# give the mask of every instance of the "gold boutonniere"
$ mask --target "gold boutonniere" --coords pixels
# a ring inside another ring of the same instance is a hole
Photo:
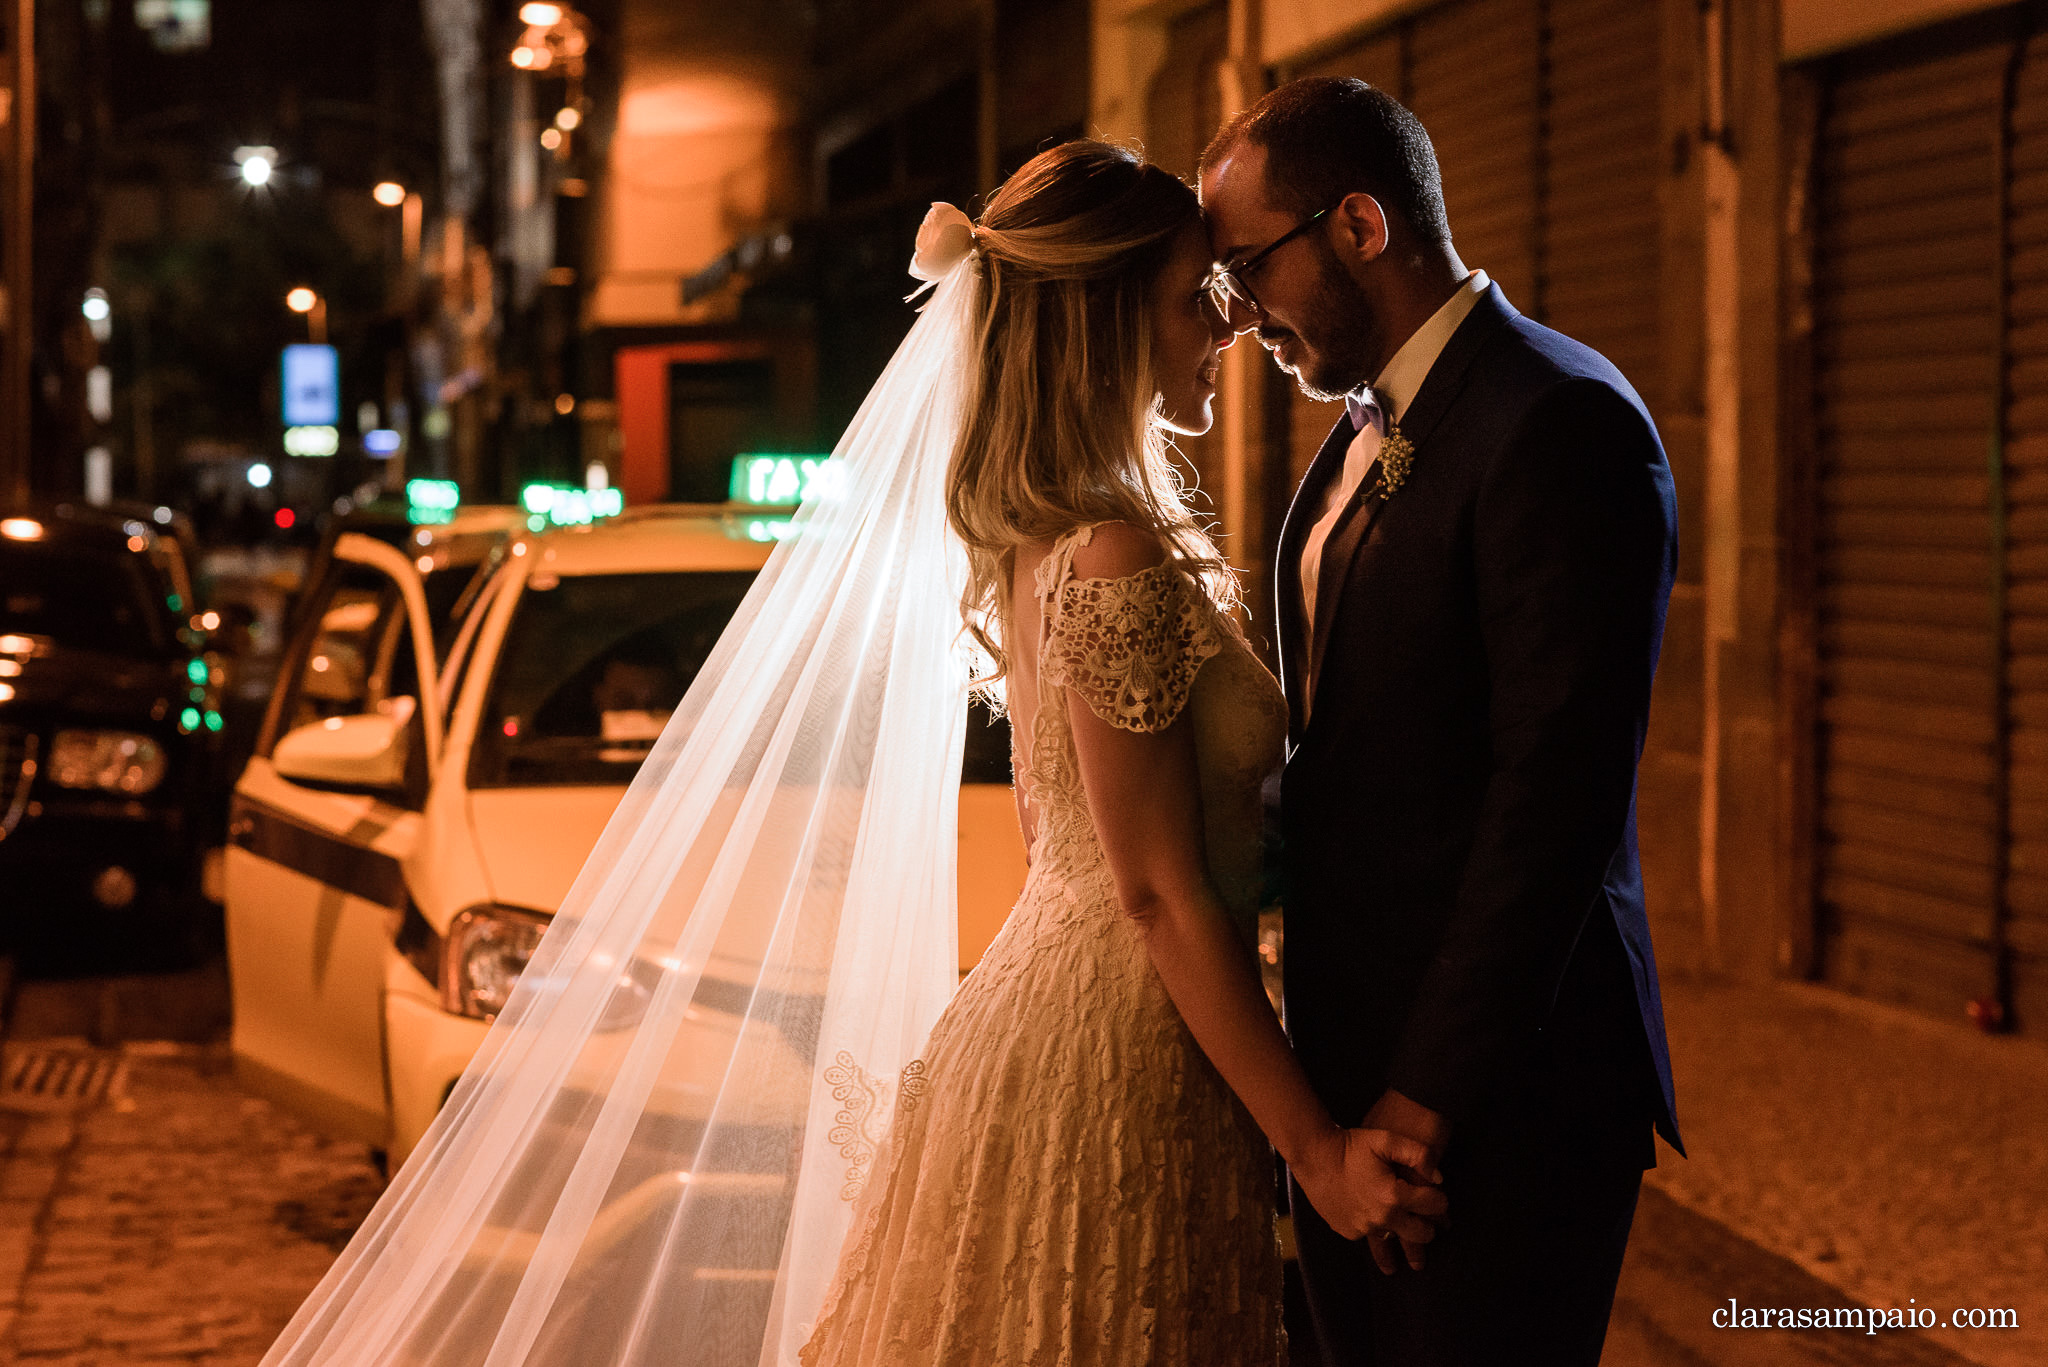
[[[1390,424],[1378,452],[1380,471],[1378,483],[1382,501],[1390,497],[1404,482],[1412,466],[1414,451],[1413,445],[1400,431],[1397,424]]]

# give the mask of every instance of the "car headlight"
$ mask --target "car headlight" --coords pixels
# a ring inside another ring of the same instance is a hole
[[[450,1011],[475,1018],[490,1019],[502,1010],[545,930],[546,920],[534,914],[494,905],[469,908],[456,916],[444,941],[443,1005]]]
[[[94,788],[131,795],[147,794],[161,784],[168,767],[167,755],[157,741],[146,735],[115,730],[63,730],[54,735],[48,769],[50,780],[61,787],[77,789]]]
[[[530,911],[489,904],[470,908],[457,915],[442,943],[441,980],[444,1009],[473,1018],[490,1020],[503,1009],[548,925],[548,919]],[[601,1032],[628,1028],[643,1018],[657,978],[651,967],[636,959],[619,973],[596,1026]]]

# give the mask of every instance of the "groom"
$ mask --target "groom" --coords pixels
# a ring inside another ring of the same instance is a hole
[[[1359,80],[1306,79],[1279,88],[1224,126],[1204,156],[1201,187],[1219,267],[1211,281],[1235,329],[1252,328],[1312,398],[1346,397],[1348,410],[1313,461],[1285,521],[1276,571],[1280,654],[1293,723],[1281,799],[1287,882],[1286,1010],[1295,1047],[1337,1120],[1410,1133],[1438,1155],[1451,1216],[1431,1244],[1405,1249],[1389,1236],[1337,1237],[1293,1188],[1299,1257],[1317,1333],[1330,1363],[1460,1367],[1597,1363],[1644,1168],[1655,1165],[1652,1127],[1680,1146],[1635,836],[1634,784],[1676,554],[1673,482],[1651,419],[1626,379],[1595,351],[1524,318],[1482,271],[1468,271],[1452,245],[1433,149],[1420,123],[1396,101]]]

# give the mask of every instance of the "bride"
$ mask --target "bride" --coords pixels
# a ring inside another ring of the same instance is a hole
[[[1261,780],[1280,762],[1286,707],[1234,621],[1234,577],[1184,505],[1165,433],[1206,431],[1225,327],[1209,302],[1207,244],[1192,190],[1124,149],[1080,140],[1043,152],[999,189],[979,222],[934,205],[912,266],[934,293],[835,453],[837,474],[801,514],[639,775],[440,1120],[265,1363],[702,1364],[706,1367],[1273,1363],[1284,1353],[1270,1142],[1336,1230],[1425,1243],[1445,1206],[1420,1145],[1383,1131],[1339,1129],[1309,1086],[1260,988],[1250,948],[1259,881]],[[978,967],[951,993],[954,816],[969,652],[1013,722],[1018,803],[1031,860],[1022,898]]]

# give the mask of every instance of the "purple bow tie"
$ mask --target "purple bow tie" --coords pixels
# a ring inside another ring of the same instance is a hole
[[[1348,393],[1343,397],[1347,412],[1355,431],[1363,431],[1372,421],[1373,415],[1382,412],[1380,405],[1369,389]]]

